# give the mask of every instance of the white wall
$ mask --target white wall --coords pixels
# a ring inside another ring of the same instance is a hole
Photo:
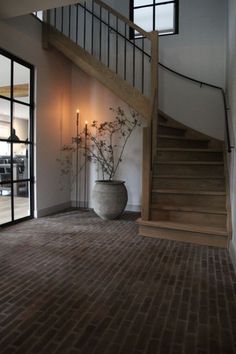
[[[36,99],[35,119],[36,153],[36,209],[39,215],[52,211],[55,206],[62,206],[70,202],[70,193],[66,190],[60,191],[60,167],[56,159],[60,150],[61,140],[61,129],[65,140],[69,136],[70,124],[70,109],[71,67],[70,63],[54,50],[46,51],[42,50],[41,35],[41,24],[31,15],[5,21],[0,21],[0,47],[36,66],[35,67],[36,79],[36,91],[35,95]],[[68,177],[64,182],[69,183]]]
[[[175,35],[159,37],[159,49],[160,61],[167,66],[179,72],[192,77],[218,86],[225,87],[226,36],[227,25],[226,20],[226,1],[218,0],[179,0],[179,34]],[[159,70],[159,104],[161,109],[174,118],[191,127],[217,138],[223,139],[224,135],[224,124],[223,105],[222,98],[218,92],[212,89],[199,88],[199,86],[188,82],[161,69]],[[105,0],[105,2],[128,17],[129,15],[129,2],[126,0],[117,1],[113,0]]]
[[[73,136],[76,136],[76,110],[80,108],[80,130],[82,130],[86,120],[88,123],[88,127],[93,120],[100,122],[112,120],[114,118],[114,114],[108,109],[111,107],[116,108],[120,105],[129,114],[129,107],[97,81],[80,70],[76,67],[73,67],[72,76],[72,92],[73,102],[72,104],[74,120],[72,122],[72,132]],[[128,193],[128,210],[139,210],[141,202],[141,184],[142,162],[142,127],[137,127],[127,144],[123,160],[115,177],[117,179],[125,180]],[[91,199],[91,193],[95,180],[100,178],[94,165],[89,163],[88,168],[89,181],[88,186],[89,206],[92,206]],[[79,198],[83,205],[84,198],[83,187],[84,171],[82,171],[79,177],[80,187],[80,193]],[[75,188],[73,188],[71,198],[74,205],[75,199]]]
[[[227,70],[227,86],[229,101],[229,105],[230,109],[229,114],[232,127],[231,135],[236,136],[236,4],[234,0],[229,0],[228,5],[228,47]],[[233,237],[230,249],[231,257],[236,270],[236,159],[235,150],[232,150],[232,152],[229,156],[230,168],[230,179],[231,199],[232,217]]]

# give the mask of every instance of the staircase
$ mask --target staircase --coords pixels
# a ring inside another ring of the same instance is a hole
[[[221,247],[227,247],[229,240],[229,210],[227,210],[227,191],[224,158],[224,146],[222,142],[195,131],[177,122],[160,112],[159,117],[156,154],[154,156],[151,197],[150,220],[145,221],[139,218],[139,234],[143,236],[155,237],[174,240]]]
[[[46,17],[43,29],[43,43],[45,50],[53,46],[89,75],[94,77],[143,116],[145,123],[143,130],[142,202],[141,219],[138,220],[139,226],[139,234],[143,236],[155,237],[221,247],[227,247],[231,235],[227,168],[224,156],[224,146],[223,142],[209,137],[179,123],[158,110],[158,35],[156,31],[148,33],[100,0],[93,0],[87,3],[72,5],[47,11]],[[130,33],[139,33],[140,40],[131,39]],[[222,91],[225,109],[226,103],[223,89],[209,85]],[[197,82],[196,80],[184,76],[184,78]],[[170,69],[169,69],[172,73],[179,74]]]

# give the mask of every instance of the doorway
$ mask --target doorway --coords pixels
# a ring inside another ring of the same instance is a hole
[[[33,216],[34,185],[33,170],[33,125],[34,103],[34,70],[33,66],[1,49],[0,50],[0,226],[34,217]]]

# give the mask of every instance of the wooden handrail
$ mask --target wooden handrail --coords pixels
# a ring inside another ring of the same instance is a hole
[[[100,0],[94,0],[94,2],[105,9],[110,13],[121,20],[121,21],[125,22],[128,26],[132,28],[132,29],[137,31],[145,37],[151,40],[151,34],[147,32],[140,27],[135,24],[127,18],[109,6],[102,1]]]

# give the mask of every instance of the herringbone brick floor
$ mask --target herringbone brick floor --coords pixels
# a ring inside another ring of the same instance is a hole
[[[70,211],[62,214],[23,223],[1,230],[0,245],[0,354],[20,353],[105,354],[179,354],[227,354],[236,353],[236,279],[226,250],[155,239],[144,238],[137,236],[137,226],[134,221],[137,215],[133,214],[125,214],[120,220],[104,222],[91,212]]]

